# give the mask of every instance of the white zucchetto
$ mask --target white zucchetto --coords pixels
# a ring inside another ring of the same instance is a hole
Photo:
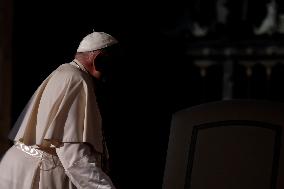
[[[112,36],[104,32],[92,32],[83,38],[83,39],[80,43],[78,49],[77,47],[77,52],[85,52],[92,51],[108,47],[117,43],[119,42]]]

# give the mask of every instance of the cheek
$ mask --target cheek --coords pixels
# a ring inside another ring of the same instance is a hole
[[[92,69],[91,75],[96,78],[99,79],[100,79],[102,74],[100,74],[102,73],[96,70],[97,69]]]

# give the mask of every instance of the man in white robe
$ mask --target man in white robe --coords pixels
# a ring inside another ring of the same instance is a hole
[[[101,118],[94,91],[94,87],[92,77],[100,80],[103,76],[103,69],[98,69],[99,60],[107,56],[107,49],[118,42],[115,38],[108,34],[103,32],[94,32],[84,37],[79,46],[74,60],[70,63],[62,64],[46,78],[38,88],[34,94],[18,119],[11,132],[9,138],[15,143],[5,154],[1,160],[0,165],[0,189],[69,189],[73,188],[100,189],[115,189],[110,177],[101,169],[101,156],[104,152],[104,145],[101,124]]]

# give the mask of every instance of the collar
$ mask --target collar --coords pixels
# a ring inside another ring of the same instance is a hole
[[[84,66],[84,65],[80,63],[77,59],[74,59],[70,64],[85,72],[89,74],[90,74]]]

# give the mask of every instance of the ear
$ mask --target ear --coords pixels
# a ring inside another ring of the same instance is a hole
[[[97,51],[92,51],[94,52],[90,52],[89,55],[89,60],[91,61],[94,68],[97,67],[95,65],[96,61],[96,57],[101,53]]]

